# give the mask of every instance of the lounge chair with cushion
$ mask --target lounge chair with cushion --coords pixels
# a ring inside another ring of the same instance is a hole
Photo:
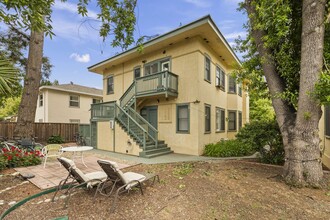
[[[55,193],[54,194],[52,201],[54,201],[57,193],[67,184],[68,184],[66,194],[68,194],[64,207],[67,207],[67,204],[70,198],[71,194],[76,188],[84,186],[88,189],[95,187],[93,186],[98,186],[99,184],[107,179],[107,174],[102,171],[98,171],[89,173],[83,173],[80,169],[76,167],[75,163],[71,160],[64,157],[59,157],[61,158],[57,158],[62,165],[69,171],[68,176],[60,182]]]
[[[159,181],[159,177],[157,174],[145,173],[144,174],[132,172],[127,172],[123,173],[119,168],[118,164],[116,162],[104,160],[97,160],[98,163],[107,175],[107,181],[104,181],[99,184],[95,195],[99,192],[103,195],[110,196],[114,190],[115,187],[119,187],[118,188],[115,195],[114,201],[110,210],[111,212],[114,211],[115,205],[119,194],[125,192],[129,192],[132,188],[136,187],[140,189],[141,194],[143,195],[142,183],[148,180],[152,180],[152,184],[154,184],[155,180]],[[112,182],[112,187],[110,193],[103,193],[105,185],[110,181]]]
[[[56,158],[60,156],[63,152],[62,151],[62,146],[58,144],[50,144],[45,146],[44,146],[41,151],[44,158],[43,157],[44,163],[44,168],[45,168],[47,160],[50,157],[56,157]]]

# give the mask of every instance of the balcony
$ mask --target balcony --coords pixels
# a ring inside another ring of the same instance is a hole
[[[165,96],[166,98],[171,97],[178,97],[178,76],[175,74],[168,71],[164,71],[157,73],[137,78],[133,82],[120,99],[120,106],[123,107],[129,105],[138,98],[144,97],[157,96]]]

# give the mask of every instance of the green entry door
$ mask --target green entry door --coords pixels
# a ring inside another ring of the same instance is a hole
[[[141,116],[149,122],[154,128],[158,129],[158,119],[157,106],[152,106],[150,107],[146,107],[142,108],[140,114],[141,112]]]

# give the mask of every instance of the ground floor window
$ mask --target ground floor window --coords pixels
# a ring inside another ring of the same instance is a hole
[[[225,110],[217,107],[216,110],[216,130],[217,132],[224,131],[225,131]]]
[[[228,111],[228,130],[231,131],[236,131],[237,128],[236,127],[237,124],[236,111]]]
[[[189,111],[189,105],[187,104],[180,104],[178,105],[177,106],[177,132],[182,133],[188,133],[190,128],[189,119],[190,116]]]
[[[241,129],[242,127],[242,112],[238,112],[238,128]]]
[[[210,105],[205,105],[205,132],[207,133],[211,132],[211,109]]]
[[[325,135],[330,137],[330,106],[326,106],[325,109]]]

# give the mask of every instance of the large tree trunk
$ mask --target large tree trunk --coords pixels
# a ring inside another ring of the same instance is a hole
[[[323,61],[322,57],[323,53],[324,23],[325,0],[318,1],[314,0],[304,0],[303,5],[303,21],[302,34],[300,86],[298,106],[297,112],[283,100],[276,95],[284,91],[284,85],[276,69],[271,50],[265,46],[263,39],[266,35],[265,31],[256,28],[255,13],[256,15],[255,5],[252,4],[252,0],[245,0],[246,7],[251,23],[251,34],[257,47],[259,54],[263,58],[262,66],[268,85],[269,90],[272,97],[272,102],[283,139],[285,154],[284,177],[287,183],[299,186],[318,186],[323,176],[319,145],[320,141],[318,131],[318,123],[321,116],[321,109],[318,103],[311,95],[314,90],[315,83],[318,81],[322,67]]]
[[[323,176],[320,149],[320,142],[318,125],[321,115],[321,107],[317,101],[313,98],[311,94],[315,89],[315,85],[319,79],[323,64],[324,29],[325,5],[325,0],[320,1],[312,0],[303,0],[302,28],[302,38],[300,72],[300,85],[297,115],[295,127],[292,133],[292,138],[289,142],[286,158],[287,158],[284,168],[286,181],[298,185],[318,185]]]
[[[17,136],[25,137],[29,138],[34,136],[34,132],[33,125],[35,119],[35,115],[41,77],[41,72],[43,52],[44,37],[44,33],[32,30],[31,33],[29,45],[29,50],[26,74],[24,81],[24,85],[21,103],[20,103],[17,122],[14,133]]]

